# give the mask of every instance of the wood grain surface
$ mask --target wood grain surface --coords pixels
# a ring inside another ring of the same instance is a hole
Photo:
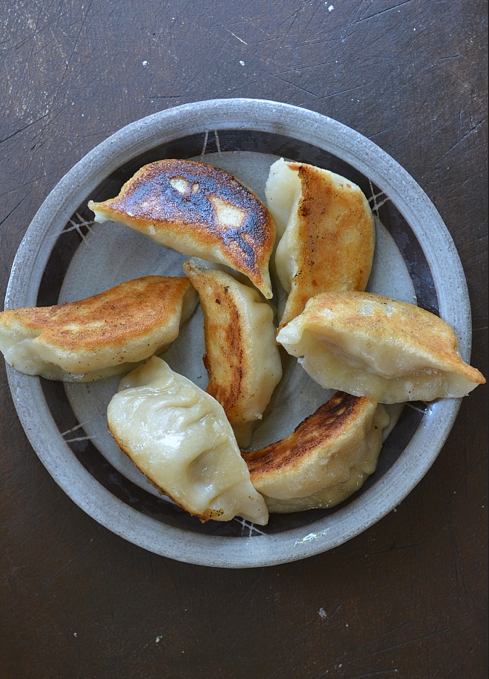
[[[1,541],[0,546],[0,676],[5,679],[131,678],[358,679],[367,677],[485,679],[487,673],[487,387],[480,387],[465,401],[447,443],[429,473],[398,508],[373,527],[341,547],[307,560],[270,568],[232,571],[187,565],[148,553],[116,536],[85,515],[54,483],[29,445],[13,407],[2,361],[0,376]],[[0,81],[0,292],[3,298],[15,252],[32,217],[55,184],[88,151],[124,125],[156,111],[202,99],[239,96],[273,99],[327,114],[367,136],[389,153],[414,176],[439,210],[458,248],[466,273],[473,308],[473,364],[487,375],[487,6],[484,1],[394,0],[267,1],[163,0],[14,0],[0,4]]]

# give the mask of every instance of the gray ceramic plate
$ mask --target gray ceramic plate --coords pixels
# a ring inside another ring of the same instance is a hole
[[[185,258],[118,224],[93,225],[87,203],[89,199],[102,200],[116,195],[124,182],[142,165],[161,158],[197,158],[227,169],[262,196],[269,166],[278,157],[307,162],[335,171],[360,185],[370,201],[376,218],[377,248],[369,290],[414,303],[440,315],[456,330],[464,359],[469,360],[471,318],[465,279],[453,242],[435,208],[415,181],[391,158],[369,140],[334,120],[303,109],[268,101],[231,99],[196,103],[164,111],[127,126],[94,149],[71,170],[49,195],[28,229],[15,260],[6,297],[6,308],[53,304],[95,294],[122,281],[148,274],[181,275],[180,265]],[[105,407],[117,388],[117,378],[86,385],[67,385],[25,376],[8,369],[8,377],[17,411],[32,445],[53,478],[80,507],[107,528],[143,548],[174,559],[203,565],[235,568],[265,566],[300,559],[333,548],[358,534],[393,509],[417,484],[435,460],[451,428],[461,402],[450,400],[391,409],[393,428],[382,449],[378,469],[357,494],[334,509],[272,516],[269,525],[260,529],[240,519],[202,524],[156,492],[111,441],[106,428]],[[277,389],[264,422],[255,432],[254,448],[283,437],[327,399],[328,394],[311,381],[294,360],[286,358],[284,379]],[[165,356],[170,365],[205,389],[206,376],[201,359],[203,351],[202,316],[197,311]]]

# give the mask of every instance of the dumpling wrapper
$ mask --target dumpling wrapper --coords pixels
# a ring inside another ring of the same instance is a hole
[[[183,269],[198,292],[204,315],[206,353],[204,357],[204,364],[209,375],[207,391],[222,405],[235,433],[240,447],[248,447],[251,442],[253,423],[260,419],[282,375],[282,368],[279,350],[275,340],[276,331],[273,322],[273,311],[256,290],[238,281],[226,272],[206,268],[193,259],[183,264]]]
[[[299,199],[301,192],[301,180],[298,173],[289,167],[289,163],[282,158],[271,165],[265,187],[265,194],[268,208],[275,222],[277,245],[286,230],[294,205]]]
[[[72,382],[87,382],[129,371],[136,365],[154,354],[163,352],[178,336],[181,323],[188,319],[198,303],[198,296],[186,277],[149,276],[123,283],[97,295],[79,301],[47,307],[12,309],[0,312],[0,348],[9,364],[18,371],[30,375],[39,375],[48,379]]]
[[[266,188],[267,201],[276,222],[278,231],[282,230],[286,220],[286,228],[278,244],[275,257],[275,267],[281,283],[288,296],[280,324],[281,328],[303,311],[308,300],[319,293],[337,290],[365,290],[372,266],[375,244],[375,227],[371,209],[365,196],[359,187],[352,182],[332,172],[303,163],[285,162],[282,158],[272,165]]]
[[[460,356],[458,341],[451,327],[444,321],[430,312],[410,304],[373,294],[350,291],[320,294],[309,301],[302,314],[292,321],[278,333],[277,339],[291,355],[298,357],[305,371],[324,388],[340,389],[356,396],[368,396],[387,404],[418,400],[431,401],[437,398],[455,398],[465,396],[478,385],[485,383],[485,379],[478,370],[466,364]]]
[[[95,213],[95,222],[110,220],[122,223],[148,236],[154,240],[187,255],[226,265],[246,275],[267,298],[272,298],[272,292],[268,266],[275,239],[275,225],[266,207],[253,192],[225,171],[206,164],[193,161],[172,159],[155,162],[144,166],[124,185],[116,198],[97,203],[90,201],[87,206]]]
[[[263,498],[252,486],[246,464],[242,458],[231,427],[220,404],[188,379],[172,371],[162,359],[154,357],[121,380],[119,391],[111,400],[108,407],[108,422],[110,431],[119,446],[154,485],[183,508],[203,521],[210,519],[226,521],[238,516],[263,526],[268,522],[268,512]]]
[[[286,513],[317,508],[329,508],[343,501],[362,486],[368,477],[375,471],[382,444],[382,433],[389,423],[389,417],[384,408],[373,399],[356,397],[338,391],[330,400],[304,421],[288,437],[261,450],[242,454],[249,468],[253,485],[263,496],[271,513]]]

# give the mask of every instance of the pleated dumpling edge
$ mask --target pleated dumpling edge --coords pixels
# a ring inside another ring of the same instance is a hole
[[[246,464],[242,458],[231,427],[220,404],[188,379],[172,371],[165,361],[153,356],[147,363],[138,368],[121,380],[119,391],[110,401],[107,412],[109,428],[117,444],[156,487],[183,508],[203,521],[209,520],[228,521],[237,516],[261,525],[268,523],[268,512],[263,498],[252,486]]]

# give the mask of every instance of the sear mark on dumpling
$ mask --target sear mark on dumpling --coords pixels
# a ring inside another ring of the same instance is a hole
[[[226,521],[238,516],[263,526],[268,522],[268,512],[263,498],[252,486],[247,466],[241,456],[231,427],[220,404],[213,398],[186,378],[172,371],[162,359],[153,356],[147,363],[132,372],[120,381],[119,391],[112,399],[108,407],[108,426],[117,444],[158,489],[170,497],[180,506],[204,522],[210,519]]]
[[[452,328],[442,319],[423,309],[410,304],[370,293],[347,291],[320,294],[310,300],[302,313],[279,332],[277,339],[291,355],[298,357],[305,371],[324,388],[340,389],[357,396],[369,396],[385,404],[411,401],[431,401],[438,398],[456,398],[464,396],[486,380],[478,370],[465,363],[461,357],[457,338]]]
[[[308,300],[319,293],[336,290],[364,290],[369,278],[373,260],[375,241],[375,229],[373,217],[367,200],[360,188],[352,182],[334,173],[308,164],[287,162],[282,159],[272,165],[266,187],[267,199],[278,228],[286,228],[276,250],[275,263],[278,276],[288,296],[286,305],[280,323],[280,328],[302,312]]]
[[[267,209],[254,193],[227,172],[209,165],[193,161],[171,159],[155,162],[142,167],[123,187],[118,197],[99,203],[89,202],[88,207],[95,212],[95,220],[101,222],[108,220],[120,222],[141,232],[158,242],[190,256],[197,256],[212,262],[224,264],[246,275],[267,298],[272,297],[268,265],[275,238],[275,225]]]
[[[259,450],[242,454],[249,468],[252,482],[256,489],[264,495],[269,511],[277,513],[285,513],[310,509],[331,507],[343,501],[362,486],[365,481],[375,470],[382,443],[382,432],[389,423],[389,417],[384,408],[372,399],[355,397],[338,391],[330,400],[300,424],[293,433],[282,440]]]
[[[165,350],[178,336],[181,323],[188,319],[197,305],[198,298],[188,279],[181,277],[148,276],[123,283],[97,295],[76,302],[64,303],[49,307],[11,309],[0,313],[0,348],[9,364],[18,371],[31,375],[40,375],[48,379],[75,382],[86,382],[131,370],[137,363]]]
[[[273,310],[255,289],[238,281],[226,272],[205,267],[195,259],[183,264],[183,269],[198,292],[204,315],[206,353],[204,357],[204,363],[209,375],[208,391],[223,407],[236,435],[240,447],[247,447],[251,442],[253,423],[260,419],[282,375],[281,359],[275,339],[275,328],[273,322]]]

